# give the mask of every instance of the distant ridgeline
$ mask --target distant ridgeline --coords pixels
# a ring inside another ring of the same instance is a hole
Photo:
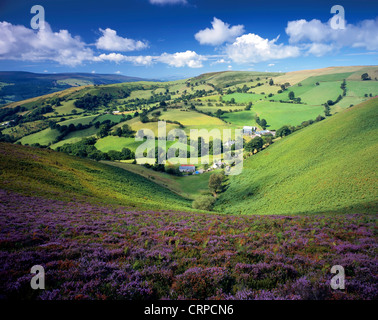
[[[135,77],[130,77],[119,75],[95,74],[77,73],[40,74],[25,72],[0,72],[0,105],[56,92],[73,87],[91,85],[102,85],[126,82],[142,81],[143,79]]]

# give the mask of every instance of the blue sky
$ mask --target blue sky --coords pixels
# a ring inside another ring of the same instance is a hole
[[[230,1],[202,0],[109,0],[105,1],[41,0],[0,0],[0,70],[16,70],[36,72],[80,72],[113,73],[150,78],[183,78],[207,72],[226,70],[289,71],[348,65],[378,65],[378,2],[365,0],[353,1],[334,1],[322,0],[310,1],[234,0]],[[45,11],[45,28],[40,30],[31,29],[31,7],[36,4],[42,5]],[[335,15],[330,13],[331,6],[342,5],[345,11],[345,29],[333,29],[330,19]]]

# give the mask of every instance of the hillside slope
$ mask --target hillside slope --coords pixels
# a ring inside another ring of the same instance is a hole
[[[154,183],[138,175],[119,168],[110,166],[93,161],[70,156],[50,150],[41,149],[9,144],[0,142],[0,189],[10,190],[29,195],[40,196],[48,198],[71,201],[75,200],[109,204],[118,204],[133,207],[155,209],[190,209],[191,202]]]
[[[277,142],[269,148],[246,160],[241,174],[230,178],[229,188],[218,200],[216,210],[226,213],[255,214],[277,214],[352,211],[373,211],[377,209],[378,190],[377,173],[378,142],[377,138],[378,130],[378,98],[375,98],[333,116],[325,120],[297,132]]]

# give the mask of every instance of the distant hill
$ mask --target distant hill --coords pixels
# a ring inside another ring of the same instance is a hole
[[[242,173],[237,176],[230,177],[229,186],[226,192],[220,196],[216,210],[223,213],[244,214],[276,214],[330,212],[357,212],[376,211],[378,194],[377,184],[378,128],[378,98],[374,98],[332,116],[325,120],[298,131],[278,141],[265,150],[245,160]]]
[[[0,72],[0,105],[12,102],[18,101],[51,93],[64,90],[68,88],[89,85],[103,85],[127,82],[148,81],[147,79],[111,74],[74,73],[41,74],[26,72]]]

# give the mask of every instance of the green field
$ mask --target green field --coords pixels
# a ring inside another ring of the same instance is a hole
[[[23,145],[27,144],[32,145],[30,144],[38,143],[41,145],[47,145],[52,142],[60,135],[59,131],[55,129],[48,128],[41,131],[25,136],[19,140]]]
[[[347,81],[347,95],[350,96],[360,97],[364,97],[365,94],[372,94],[373,97],[377,95],[378,95],[378,81]]]
[[[10,127],[2,130],[3,135],[4,134],[8,134],[15,138],[15,139],[19,139],[30,134],[40,131],[48,127],[48,124],[46,123],[42,120],[36,120],[38,121],[34,121],[20,124],[14,127]]]
[[[342,112],[316,124],[312,125],[278,141],[267,149],[246,160],[241,174],[230,178],[229,188],[220,198],[216,207],[218,211],[226,213],[255,214],[284,214],[325,212],[374,211],[377,205],[378,191],[377,177],[378,167],[376,160],[378,156],[378,144],[376,139],[378,132],[378,124],[376,120],[378,115],[378,99],[373,99]]]
[[[114,136],[108,136],[98,140],[95,145],[95,147],[99,150],[103,152],[107,152],[111,150],[121,151],[123,147],[124,148],[128,148],[132,151],[135,152],[137,148],[142,142],[135,141],[135,138],[130,138]]]
[[[133,131],[137,132],[140,130],[152,130],[155,136],[158,136],[158,122],[152,122],[142,123],[139,119],[139,117],[137,117],[132,119],[114,126],[113,129],[115,129],[124,125],[127,124],[130,126]],[[167,135],[169,131],[173,129],[179,129],[179,125],[170,123],[166,123],[166,127],[167,133]]]
[[[230,122],[234,125],[239,126],[237,127],[248,126],[256,126],[256,123],[254,119],[255,113],[256,112],[250,111],[239,111],[241,112],[237,112],[227,113],[222,116],[222,118],[226,121]]]
[[[236,103],[244,103],[255,102],[260,100],[265,99],[265,95],[248,93],[231,93],[233,94],[224,95],[223,98],[224,101],[229,101],[233,98],[234,98]]]
[[[92,115],[88,116],[81,116],[71,119],[59,122],[57,123],[62,126],[63,125],[69,126],[70,124],[74,124],[75,126],[79,124],[80,122],[82,125],[86,125],[88,124],[94,119],[98,116],[95,115]]]
[[[54,111],[58,113],[58,115],[62,115],[71,114],[74,109],[78,111],[79,113],[84,111],[83,109],[77,108],[74,105],[74,101],[76,100],[71,100],[67,101],[63,101],[61,104],[62,104],[62,106],[54,107]],[[48,113],[47,116],[51,116],[55,114],[53,113]]]
[[[123,121],[123,119],[121,115],[105,114],[106,115],[101,115],[97,117],[97,118],[92,121],[94,122],[98,122],[96,121],[102,122],[108,120],[112,121],[110,122],[118,123],[122,121]]]
[[[324,115],[324,110],[323,106],[312,106],[300,104],[285,103],[273,102],[262,101],[257,103],[253,105],[252,110],[254,112],[262,119],[266,119],[270,130],[274,129],[276,130],[285,125],[298,125],[303,121],[312,119],[313,120],[319,115]]]
[[[228,112],[238,110],[236,111],[244,110],[245,106],[234,105],[226,106],[218,106],[212,105],[214,106],[209,106],[203,105],[205,106],[196,106],[196,109],[205,112],[211,112],[214,114],[216,113],[218,109],[221,109],[222,111],[226,111]]]
[[[330,82],[319,82],[319,85],[311,84],[299,86],[297,85],[290,87],[282,93],[274,95],[271,99],[277,101],[281,100],[286,101],[290,101],[288,96],[290,91],[294,91],[295,97],[300,97],[302,102],[307,104],[314,105],[320,105],[325,103],[329,100],[336,100],[338,96],[344,93],[340,87],[342,81],[334,81]]]
[[[64,139],[56,143],[51,145],[50,148],[55,150],[56,148],[65,144],[70,144],[78,142],[82,139],[88,137],[93,136],[100,130],[93,126],[89,127],[89,128],[77,131],[71,132],[64,137]]]

